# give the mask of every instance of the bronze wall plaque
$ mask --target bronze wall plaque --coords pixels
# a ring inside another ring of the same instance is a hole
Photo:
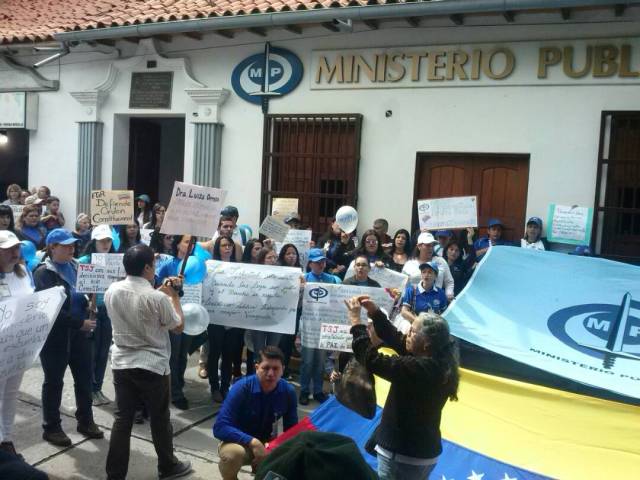
[[[171,109],[173,72],[132,72],[129,108],[154,109]]]

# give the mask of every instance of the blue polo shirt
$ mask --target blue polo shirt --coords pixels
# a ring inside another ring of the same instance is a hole
[[[448,302],[444,290],[435,286],[435,285],[428,291],[424,289],[421,282],[418,286],[408,286],[405,291],[402,300],[403,306],[407,306],[412,309],[416,315],[420,313],[432,310],[436,313],[440,313],[446,309]]]
[[[297,409],[297,397],[294,389],[286,380],[280,379],[275,389],[267,394],[262,392],[259,380],[255,374],[246,377],[234,384],[230,390],[219,412],[213,428],[214,437],[222,441],[246,445],[255,437],[263,443],[275,437],[275,424],[279,418],[283,418],[284,431],[288,429],[298,422]]]
[[[319,275],[315,275],[311,270],[310,272],[306,273],[305,278],[307,282],[320,283],[338,284],[342,283],[339,277],[323,272]]]
[[[482,237],[473,243],[474,254],[479,250],[485,249],[491,246],[491,240],[487,237]],[[500,246],[512,246],[515,244],[506,240],[500,239],[496,241],[495,245]],[[481,256],[476,256],[476,260],[480,260],[484,255],[484,252]]]

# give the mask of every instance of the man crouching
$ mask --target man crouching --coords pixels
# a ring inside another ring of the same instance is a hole
[[[214,436],[221,441],[218,450],[220,459],[219,468],[223,480],[235,480],[242,466],[251,464],[254,469],[266,457],[265,443],[276,437],[278,419],[283,418],[284,431],[297,423],[297,402],[294,388],[282,378],[284,359],[282,351],[274,346],[267,346],[260,352],[256,366],[256,374],[249,376],[234,384],[224,402],[213,427]]]

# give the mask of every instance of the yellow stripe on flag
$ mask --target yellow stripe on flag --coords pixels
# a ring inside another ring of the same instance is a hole
[[[514,466],[559,479],[622,479],[640,478],[640,407],[585,396],[461,369],[461,379],[458,402],[448,402],[443,411],[441,430],[443,437],[464,447]],[[377,404],[383,407],[389,390],[390,383],[375,376]],[[393,350],[381,348],[381,352],[395,356]]]

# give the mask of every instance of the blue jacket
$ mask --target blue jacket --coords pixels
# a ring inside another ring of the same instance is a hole
[[[298,422],[297,411],[297,398],[294,388],[281,378],[274,390],[267,394],[262,392],[259,380],[255,374],[244,378],[232,386],[220,410],[213,428],[213,435],[221,441],[247,445],[254,437],[264,443],[275,437],[275,425],[279,418],[283,418],[284,429],[287,430]]]
[[[304,275],[307,282],[321,283],[338,284],[342,283],[339,277],[329,274],[323,271],[319,276],[310,271]]]

